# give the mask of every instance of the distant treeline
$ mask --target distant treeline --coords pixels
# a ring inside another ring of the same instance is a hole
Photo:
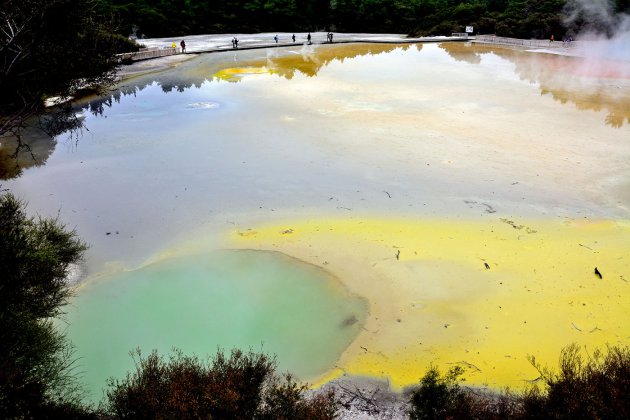
[[[95,0],[100,6],[102,12],[111,16],[119,22],[119,33],[126,36],[134,33],[148,37],[176,36],[209,33],[253,33],[257,32],[330,30],[344,32],[401,33],[429,35],[444,35],[453,32],[463,32],[466,26],[473,26],[476,33],[494,33],[498,35],[525,38],[546,38],[554,33],[557,38],[566,34],[575,34],[585,25],[594,26],[601,32],[606,32],[610,23],[603,18],[601,22],[593,21],[593,16],[574,16],[568,27],[563,23],[568,12],[567,6],[573,10],[581,4],[589,5],[590,1],[576,0],[469,0],[465,1],[445,0],[220,0]],[[609,0],[611,13],[630,11],[630,0]]]

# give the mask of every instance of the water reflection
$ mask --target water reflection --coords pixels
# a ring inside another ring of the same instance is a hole
[[[350,45],[322,46],[316,49],[306,45],[299,51],[294,51],[288,55],[270,55],[265,59],[254,60],[242,63],[237,67],[227,68],[216,73],[215,77],[232,82],[239,82],[244,75],[267,73],[278,75],[290,80],[298,73],[314,78],[320,70],[334,61],[342,62],[346,59],[350,59],[366,55],[376,55],[393,51],[397,49],[407,50],[412,46],[408,44],[352,44]],[[418,51],[422,50],[422,44],[413,44]]]
[[[630,86],[630,63],[600,59],[595,63],[584,58],[549,54],[539,54],[497,46],[473,46],[457,43],[444,43],[439,46],[456,60],[474,64],[480,64],[484,55],[492,54],[514,63],[517,75],[523,80],[538,84],[542,95],[549,95],[555,100],[563,104],[574,104],[579,111],[606,111],[605,124],[615,128],[620,128],[626,123],[630,123],[630,96],[627,91]]]
[[[135,96],[149,86],[157,84],[164,93],[181,92],[194,87],[200,89],[203,83],[220,80],[238,83],[245,75],[266,74],[274,74],[291,80],[297,72],[313,78],[323,68],[334,61],[342,62],[347,59],[368,55],[377,55],[400,49],[404,51],[410,48],[411,44],[359,44],[347,44],[311,46],[305,45],[297,50],[290,50],[286,53],[280,54],[275,51],[271,52],[254,50],[239,52],[234,55],[234,61],[238,61],[238,67],[233,67],[229,60],[217,60],[215,55],[211,56],[207,55],[187,64],[174,76],[171,72],[159,73],[137,78],[122,83],[110,96],[89,97],[75,103],[77,112],[86,111],[96,116],[102,115],[105,109],[120,101],[123,96]],[[413,45],[417,51],[422,51],[422,44]]]
[[[604,120],[607,125],[617,128],[630,121],[630,95],[626,94],[630,79],[622,86],[624,76],[630,72],[630,64],[621,62],[609,62],[602,60],[600,66],[584,66],[582,58],[543,54],[539,54],[497,46],[475,45],[460,43],[443,43],[438,46],[456,60],[475,65],[480,64],[484,55],[493,54],[516,65],[516,72],[521,79],[538,84],[542,95],[548,94],[561,104],[572,103],[581,111],[598,111],[605,110],[609,113]],[[165,94],[174,91],[180,92],[193,87],[200,88],[203,83],[218,80],[238,82],[246,76],[265,74],[277,75],[289,80],[299,73],[313,78],[330,63],[367,55],[376,55],[400,49],[405,52],[411,48],[421,51],[424,44],[350,44],[346,45],[303,46],[300,50],[291,50],[288,54],[268,53],[263,57],[238,59],[238,66],[231,66],[227,60],[220,63],[210,60],[195,61],[195,68],[184,69],[180,79],[174,80],[167,74],[146,78],[138,84],[123,85],[109,97],[94,99],[83,105],[94,115],[102,114],[104,107],[111,107],[112,103],[120,101],[121,96],[134,95],[149,85],[157,83]],[[610,83],[602,82],[603,79],[611,79]]]
[[[497,46],[475,45],[460,43],[443,43],[438,46],[455,60],[475,65],[481,64],[483,55],[493,54],[516,65],[516,74],[522,79],[539,85],[541,94],[549,95],[562,104],[573,103],[579,111],[600,111],[605,110],[609,113],[605,118],[606,125],[618,128],[630,122],[630,96],[626,93],[630,84],[630,63],[602,60],[596,65],[581,58],[548,54],[539,54]],[[246,76],[262,74],[274,74],[290,80],[298,73],[313,78],[330,63],[367,55],[376,55],[400,49],[405,52],[411,48],[421,51],[424,44],[339,44],[341,45],[307,46],[281,54],[271,49],[262,57],[240,58],[233,56],[239,66],[233,66],[226,60],[219,63],[215,60],[197,60],[193,68],[185,68],[180,79],[174,80],[168,75],[156,75],[137,84],[124,85],[111,96],[93,100],[86,106],[93,114],[101,114],[104,107],[120,100],[121,95],[134,95],[152,83],[157,83],[165,94],[174,91],[180,92],[193,87],[199,88],[205,82],[216,80],[239,82]]]
[[[444,43],[439,45],[439,48],[447,52],[449,56],[458,61],[473,64],[481,64],[481,55],[478,48],[470,44],[457,43],[457,45],[450,45],[450,43]]]
[[[443,57],[435,55],[435,47],[423,52],[423,44],[358,44],[306,45],[297,48],[241,51],[202,55],[179,66],[176,70],[159,72],[132,78],[124,81],[108,96],[86,98],[74,104],[73,115],[85,113],[100,116],[105,110],[120,102],[123,97],[137,95],[149,86],[157,85],[165,93],[181,93],[194,87],[200,89],[204,83],[220,81],[239,82],[249,75],[272,74],[291,81],[298,75],[313,78],[333,62],[342,63],[346,60],[364,56],[374,56],[399,51],[398,61],[387,59],[382,60],[393,67],[409,67],[396,69],[399,75],[391,77],[391,82],[416,83],[413,79],[403,80],[413,68],[415,56],[408,56],[409,52],[420,52],[424,58],[423,66],[443,61]],[[539,54],[497,46],[475,45],[460,43],[444,43],[439,45],[440,50],[459,63],[479,66],[483,64],[485,58],[494,57],[514,65],[514,71],[520,79],[538,85],[541,94],[552,98],[562,104],[573,104],[578,111],[606,111],[603,122],[610,127],[619,128],[630,122],[630,97],[627,93],[630,86],[630,64],[626,62],[599,60],[595,63],[581,58],[544,54]],[[21,138],[2,138],[0,149],[0,179],[11,179],[19,176],[25,168],[44,164],[56,146],[56,140],[39,127],[33,127],[24,131]],[[402,106],[401,112],[409,111],[411,105],[407,100]],[[216,109],[218,104],[209,104],[204,109]],[[58,126],[56,134],[66,129]],[[437,77],[427,73],[427,77]]]
[[[82,116],[74,113],[73,109],[57,109],[51,110],[46,114],[38,117],[33,117],[28,120],[20,127],[0,137],[0,180],[7,180],[19,177],[25,169],[44,165],[54,150],[57,144],[56,136],[68,131],[75,134],[82,126]],[[71,133],[70,140],[78,140]]]

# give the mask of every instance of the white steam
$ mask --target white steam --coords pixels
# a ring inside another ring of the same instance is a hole
[[[625,61],[630,61],[630,15],[622,13],[615,13],[613,4],[611,0],[568,0],[565,7],[565,24],[570,32],[579,25],[583,29],[574,37],[581,41],[578,45],[581,55],[587,57]]]

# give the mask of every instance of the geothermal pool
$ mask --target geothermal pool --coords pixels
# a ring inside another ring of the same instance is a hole
[[[42,160],[30,168],[24,155],[23,174],[2,184],[29,202],[29,212],[59,217],[91,245],[66,320],[92,400],[99,398],[106,376],[120,376],[134,365],[127,352],[139,346],[145,354],[155,347],[163,354],[174,346],[201,356],[237,346],[276,352],[281,370],[296,371],[301,379],[319,383],[343,374],[387,377],[396,388],[415,383],[431,362],[445,369],[457,363],[466,368],[468,381],[478,385],[519,387],[538,375],[525,358],[531,353],[544,363],[555,364],[560,348],[572,342],[589,347],[628,342],[630,301],[630,64],[457,43],[403,45],[349,44],[203,54],[161,71],[122,80],[111,95],[75,104],[87,127],[79,133],[61,135],[54,141],[31,139]],[[592,274],[596,265],[605,276],[600,280]]]
[[[365,318],[365,302],[344,292],[338,282],[321,269],[278,253],[246,250],[232,251],[227,250],[175,258],[168,258],[131,271],[124,271],[87,282],[73,301],[65,320],[69,324],[70,332],[94,398],[101,395],[98,391],[109,377],[123,378],[129,367],[129,347],[132,343],[142,350],[157,349],[161,355],[178,348],[203,357],[219,349],[229,352],[232,348],[251,349],[277,356],[282,370],[286,369],[301,377],[314,377],[325,371],[334,363],[356,335]]]

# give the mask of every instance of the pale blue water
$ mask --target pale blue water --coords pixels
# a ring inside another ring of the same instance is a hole
[[[194,255],[162,261],[137,270],[119,273],[90,282],[81,288],[69,307],[66,319],[69,323],[67,334],[77,348],[78,366],[93,402],[98,400],[108,377],[123,378],[126,371],[134,367],[129,352],[138,346],[147,355],[153,348],[165,355],[174,348],[182,349],[185,354],[213,355],[219,347],[228,351],[233,348],[250,349],[278,356],[279,371],[290,371],[305,380],[326,372],[357,334],[366,314],[366,305],[361,299],[351,296],[323,270],[278,253],[258,251],[216,251],[208,254]]]
[[[540,163],[539,154],[558,137],[575,140],[575,144],[593,144],[614,162],[600,162],[599,168],[613,168],[609,174],[590,175],[591,191],[627,191],[627,181],[614,175],[625,167],[630,113],[630,81],[578,80],[550,66],[566,57],[540,57],[521,51],[456,44],[398,47],[379,53],[385,47],[352,44],[292,49],[259,50],[200,55],[174,68],[122,81],[113,95],[76,107],[85,117],[85,131],[58,136],[56,145],[46,140],[50,155],[43,166],[27,168],[21,177],[1,184],[29,202],[29,211],[59,216],[91,245],[86,264],[90,273],[102,272],[111,261],[132,269],[166,248],[176,247],[202,228],[221,230],[222,226],[244,230],[254,227],[256,221],[286,220],[298,217],[345,216],[359,213],[445,215],[469,211],[466,201],[490,202],[500,197],[505,214],[527,211],[537,216],[543,206],[556,206],[559,200],[570,215],[585,212],[600,216],[628,214],[625,209],[612,208],[603,213],[593,197],[584,199],[582,179],[568,189],[565,184],[579,168],[565,167],[559,147],[557,160],[534,173],[531,168]],[[243,76],[237,84],[215,78],[220,70],[261,66],[292,77],[266,73]],[[536,151],[530,156],[499,145],[507,139]],[[564,86],[563,80],[588,82],[594,93]],[[616,116],[622,125],[616,129],[605,124]],[[582,98],[602,98],[585,107]],[[559,132],[546,139],[550,123]],[[588,131],[575,122],[592,121]]]

